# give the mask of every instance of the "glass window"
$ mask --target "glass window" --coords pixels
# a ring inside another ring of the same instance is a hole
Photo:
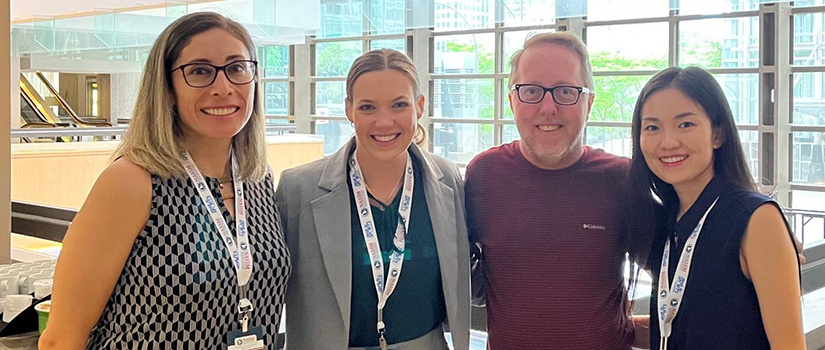
[[[504,124],[502,130],[502,140],[503,144],[506,144],[516,140],[520,139],[520,135],[517,128],[516,124]]]
[[[504,32],[504,66],[503,73],[510,73],[511,67],[511,59],[515,52],[519,50],[523,47],[524,43],[527,38],[540,33],[555,32],[555,30],[543,30],[537,31],[529,30],[531,31],[526,31]]]
[[[794,182],[810,184],[825,185],[825,163],[823,151],[825,144],[823,137],[824,133],[802,132],[793,132],[793,162],[792,167],[793,171],[792,180]]]
[[[259,54],[258,52],[259,68],[262,70],[261,75],[266,78],[275,77],[287,77],[289,74],[289,46],[263,46],[258,48]]]
[[[316,76],[323,77],[328,77],[332,76],[345,77],[351,65],[358,56],[362,55],[362,41],[358,41],[319,43],[316,46]]]
[[[494,115],[494,83],[493,79],[433,79],[433,105],[434,107],[433,116],[437,118],[480,119],[493,119]]]
[[[740,130],[738,133],[743,150],[745,154],[752,177],[756,180],[758,179],[759,159],[759,135],[758,131],[750,131],[752,130],[744,131]]]
[[[791,4],[795,7],[805,7],[820,6],[824,4],[825,4],[825,1],[821,0],[796,0]]]
[[[667,67],[668,45],[668,23],[650,23],[643,24],[604,26],[588,27],[587,43],[593,71],[622,71],[644,69],[663,69]]]
[[[794,102],[799,102],[800,105],[807,104],[809,105],[814,96],[814,82],[817,78],[821,78],[821,73],[794,73],[792,76],[792,80],[791,85],[793,90]],[[805,118],[805,114],[810,114],[809,108],[804,112],[794,109],[795,121],[797,113],[805,113],[800,115],[800,121],[810,118]],[[822,95],[820,90],[820,96]]]
[[[684,15],[691,14],[712,14],[741,11],[749,11],[758,10],[759,2],[766,2],[762,0],[683,0],[678,2],[679,6],[679,13]]]
[[[504,87],[502,92],[503,94],[503,108],[502,119],[506,119],[513,120],[514,118],[514,114],[511,108],[509,98],[511,87],[509,83],[509,78],[505,78],[503,81]]]
[[[291,124],[289,120],[288,119],[280,118],[267,118],[266,120],[266,124],[269,125],[287,125]]]
[[[799,125],[814,125],[825,126],[825,73],[818,72],[816,73],[794,73],[792,76],[793,79],[792,84],[794,93],[792,123]]]
[[[806,13],[801,14],[796,14],[793,16],[794,28],[794,47],[798,48],[800,44],[813,42],[814,34],[814,16],[821,17],[821,14]]]
[[[289,114],[289,82],[266,82],[264,85],[264,99],[265,115],[279,115],[284,116]]]
[[[387,48],[392,49],[406,53],[405,46],[405,39],[385,39],[383,40],[374,40],[370,42],[370,50],[378,49],[382,49]]]
[[[794,59],[793,64],[797,66],[805,66],[816,65],[817,60],[817,56],[815,53],[816,50],[811,49],[811,45],[803,44],[798,45],[802,48],[794,48]]]
[[[499,21],[504,23],[505,26],[522,26],[546,24],[551,24],[555,22],[556,0],[540,0],[536,1],[512,0],[499,0],[502,7],[503,17]]]
[[[669,12],[668,2],[660,0],[634,0],[631,7],[626,0],[587,0],[587,20],[606,20],[625,19],[668,16]]]
[[[319,38],[358,36],[363,35],[363,5],[361,0],[321,0],[321,7],[320,11],[321,15],[321,27],[317,34]]]
[[[369,0],[368,5],[370,8],[368,21],[371,34],[384,34],[403,33],[406,29],[405,18],[406,0]]]
[[[467,163],[477,154],[493,146],[493,135],[494,125],[490,124],[460,123],[434,123],[432,139],[433,145],[433,152],[456,163]]]
[[[314,134],[324,135],[324,155],[328,155],[334,153],[348,141],[354,134],[354,130],[349,121],[329,120],[320,119],[313,122],[314,128]]]
[[[793,63],[798,66],[813,66],[825,64],[825,50],[821,50],[821,43],[816,42],[823,39],[821,26],[823,22],[823,13],[805,13],[794,15],[794,39],[793,48],[794,50]]]
[[[590,119],[596,121],[621,121],[630,122],[632,117],[638,95],[644,85],[650,78],[650,76],[595,76],[594,83],[596,97],[591,108]]]
[[[461,74],[494,73],[494,34],[477,34],[446,36],[436,36],[434,39],[434,74]]]
[[[790,219],[790,223],[793,227],[795,235],[805,244],[817,241],[823,240],[823,232],[825,232],[825,220],[820,218],[805,220],[801,215],[793,215]],[[791,203],[790,207],[796,209],[820,211],[825,211],[825,192],[803,191],[795,190],[791,192]]]
[[[625,127],[586,127],[586,144],[594,148],[603,149],[607,152],[616,155],[630,157],[632,150],[631,128]]]
[[[346,81],[321,81],[316,83],[315,87],[316,95],[316,109],[315,114],[320,117],[333,116],[346,116],[345,108],[346,86]]]
[[[751,27],[758,27],[758,17],[746,17],[744,18],[732,18],[684,21],[680,25],[679,66],[695,65],[707,68],[728,68],[757,67],[757,61],[749,59],[751,52],[759,52],[758,35],[758,30],[752,30]],[[735,34],[733,28],[736,28],[739,34]]]
[[[483,28],[492,28],[494,25],[494,2],[486,0],[434,0],[435,27],[435,31],[470,29]]]
[[[728,100],[733,115],[737,124],[749,124],[753,125],[758,123],[758,118],[759,114],[758,107],[758,74],[719,74],[714,76],[721,86]]]

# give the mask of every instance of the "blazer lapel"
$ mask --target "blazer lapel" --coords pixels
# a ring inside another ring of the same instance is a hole
[[[425,193],[438,255],[444,294],[448,317],[453,318],[457,316],[458,297],[454,282],[458,275],[457,246],[457,231],[455,215],[456,211],[454,190],[442,181],[444,177],[443,173],[427,154],[423,153],[416,145],[411,145],[412,153],[421,161],[425,184]]]
[[[350,194],[346,181],[348,181],[347,163],[350,149],[355,146],[352,138],[348,144],[330,157],[318,184],[319,188],[329,192],[317,198],[311,202],[314,221],[319,244],[325,268],[338,304],[338,305],[348,335],[350,323],[352,256],[351,239]]]

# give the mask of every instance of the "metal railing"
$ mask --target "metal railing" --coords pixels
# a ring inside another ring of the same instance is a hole
[[[823,227],[822,235],[819,239],[825,240],[825,211],[821,211],[802,209],[785,208],[784,212],[794,230],[799,230],[795,233],[803,243],[806,242],[805,238],[806,232],[805,228],[814,220],[822,219]]]
[[[11,130],[11,138],[17,138],[59,137],[68,136],[74,137],[91,136],[122,136],[126,131],[128,127],[98,127],[96,128],[63,128],[41,129],[29,129],[17,128]],[[297,131],[297,126],[293,125],[270,125],[266,126],[266,133],[278,133],[282,134]]]

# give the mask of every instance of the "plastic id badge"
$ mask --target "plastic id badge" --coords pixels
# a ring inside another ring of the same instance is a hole
[[[243,332],[240,330],[236,330],[230,331],[227,335],[228,350],[265,350],[265,345],[261,327],[250,327],[247,332]]]

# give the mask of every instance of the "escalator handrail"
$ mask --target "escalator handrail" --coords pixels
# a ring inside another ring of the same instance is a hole
[[[45,122],[38,123],[32,122],[33,123],[28,123],[21,125],[21,129],[29,128],[42,127],[46,127],[57,128],[57,125],[53,123],[49,123]]]
[[[48,120],[42,113],[39,109],[35,107],[34,101],[32,101],[31,97],[27,94],[23,87],[21,87],[20,92],[21,96],[29,106],[40,121],[40,122],[49,124],[56,125],[56,123]]]
[[[52,112],[45,107],[45,101],[39,100],[33,97],[36,93],[40,97],[36,90],[33,86],[23,74],[20,74],[20,92],[24,95],[27,102],[30,102],[30,106],[34,107],[45,120],[44,121],[53,123],[59,121],[59,117],[52,115]]]
[[[35,72],[38,77],[44,84],[49,91],[54,95],[61,107],[65,109],[72,120],[73,120],[78,124],[82,126],[109,127],[113,126],[109,122],[103,121],[91,121],[83,120],[73,109],[65,100],[48,80],[39,70]]]

